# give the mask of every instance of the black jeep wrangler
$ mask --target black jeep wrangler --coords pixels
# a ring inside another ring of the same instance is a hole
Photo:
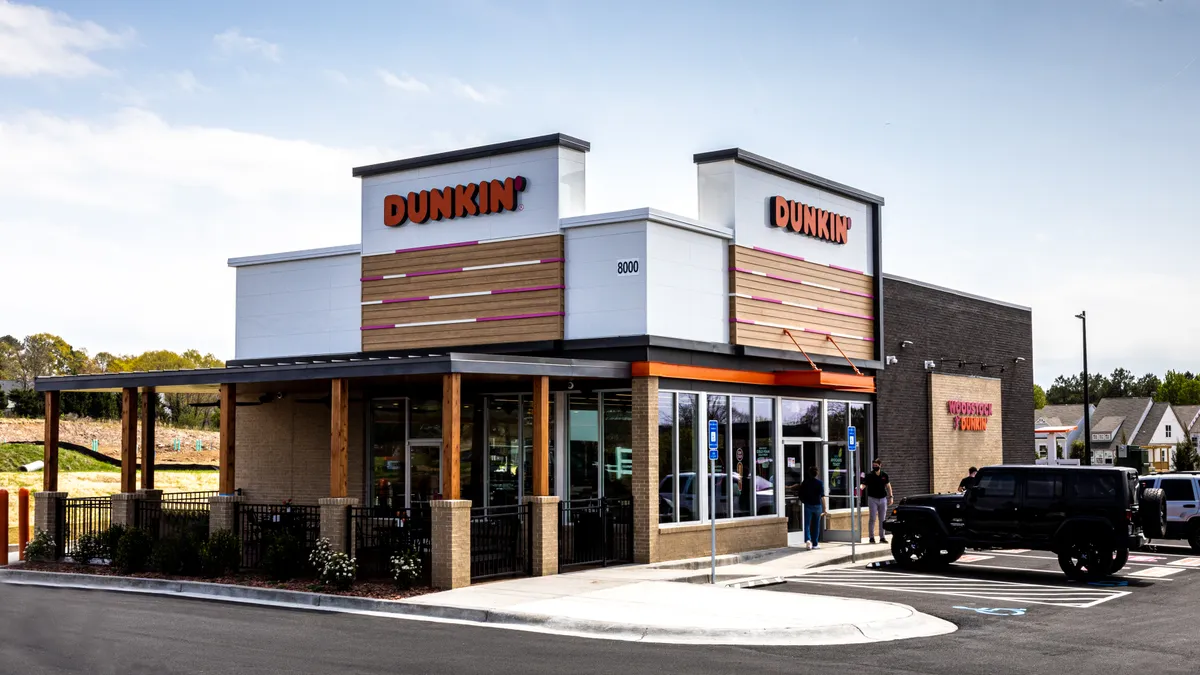
[[[1129,550],[1142,546],[1149,539],[1162,538],[1166,525],[1166,504],[1162,489],[1140,489],[1136,472],[1132,468],[1022,465],[983,467],[965,493],[915,496],[900,500],[883,525],[893,536],[891,547],[896,562],[903,567],[927,569],[951,564],[968,549],[1025,548],[1056,552],[1062,570],[1072,579],[1094,579],[1108,576],[1125,566]]]

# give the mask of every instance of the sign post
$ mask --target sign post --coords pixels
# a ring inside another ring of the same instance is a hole
[[[861,475],[852,486],[851,519],[851,546],[852,562],[856,562],[856,545],[861,537],[861,516],[858,506],[858,497],[859,487],[862,483]],[[855,456],[857,449],[857,438],[855,426],[848,426],[848,464],[858,470],[858,464]]]
[[[710,484],[709,498],[710,500],[711,552],[710,583],[715,585],[716,536],[715,518],[716,512],[715,475],[715,463],[718,458],[718,424],[716,420],[709,420],[708,425],[708,448]]]

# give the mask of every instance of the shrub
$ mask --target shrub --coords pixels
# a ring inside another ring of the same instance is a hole
[[[92,533],[87,533],[80,536],[76,542],[70,557],[77,563],[82,564],[89,564],[102,557],[104,547],[104,543],[99,535]]]
[[[309,557],[309,562],[316,576],[319,578],[327,566],[333,553],[331,542],[326,538],[319,538]]]
[[[421,558],[415,553],[410,550],[390,558],[390,566],[393,580],[401,589],[409,589],[421,579],[423,574]]]
[[[114,524],[107,529],[101,532],[97,537],[100,544],[100,551],[97,557],[105,559],[112,560],[114,557],[120,540],[127,530],[124,525]]]
[[[199,546],[200,570],[201,575],[208,577],[219,577],[239,568],[241,560],[241,543],[237,536],[229,530],[221,530],[214,533]]]
[[[43,561],[47,562],[55,560],[56,554],[56,545],[53,539],[47,531],[43,530],[39,530],[35,534],[31,541],[27,543],[25,551],[26,559],[30,561]]]
[[[345,590],[351,587],[355,579],[357,570],[355,559],[342,552],[330,552],[327,557],[326,563],[318,576],[321,583],[331,586],[339,590]]]
[[[301,538],[285,530],[285,531],[270,535],[267,541],[262,563],[264,569],[271,578],[278,581],[283,581],[295,578],[301,570],[305,556],[304,543]]]
[[[148,532],[139,528],[129,528],[123,533],[118,542],[112,558],[113,565],[122,573],[126,574],[144,571],[150,559],[154,546],[154,541]]]

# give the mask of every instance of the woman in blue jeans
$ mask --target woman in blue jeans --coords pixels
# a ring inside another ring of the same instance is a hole
[[[824,483],[818,478],[818,468],[811,465],[808,469],[808,476],[800,485],[800,498],[803,505],[804,521],[804,535],[807,549],[819,548],[822,518],[827,512],[827,500]]]

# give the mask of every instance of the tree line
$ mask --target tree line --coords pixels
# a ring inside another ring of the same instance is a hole
[[[1098,404],[1102,398],[1149,397],[1158,402],[1167,402],[1173,405],[1200,405],[1200,375],[1189,371],[1181,372],[1169,370],[1162,379],[1150,372],[1137,378],[1127,369],[1117,368],[1109,375],[1089,374],[1088,391],[1090,404]],[[1034,384],[1035,408],[1039,409],[1048,404],[1084,404],[1083,372],[1076,375],[1057,376],[1048,390]]]
[[[0,337],[0,379],[16,382],[15,388],[6,394],[0,390],[0,412],[10,408],[10,414],[20,417],[43,417],[45,412],[44,396],[33,389],[36,377],[60,375],[78,375],[160,370],[172,370],[223,367],[224,363],[211,354],[202,354],[196,350],[187,350],[181,354],[165,350],[148,351],[139,355],[118,355],[102,351],[91,357],[86,350],[73,347],[59,336],[41,332],[21,339],[8,335]],[[215,395],[167,393],[158,395],[157,414],[161,422],[172,426],[203,429],[215,428],[219,423],[219,408],[194,405],[215,402]],[[63,392],[60,403],[62,414],[95,419],[119,419],[121,415],[120,395],[116,393]]]

